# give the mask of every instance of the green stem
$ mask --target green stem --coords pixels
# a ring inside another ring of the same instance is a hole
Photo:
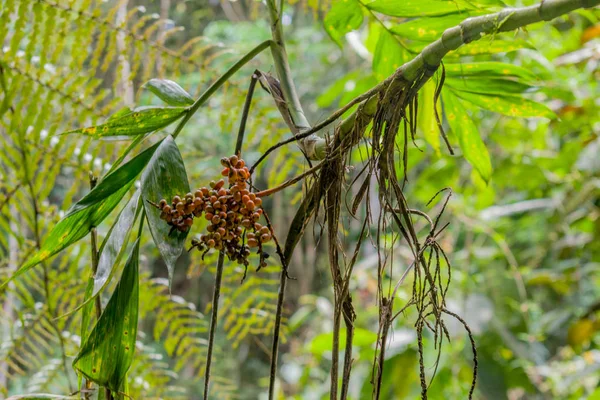
[[[204,92],[190,107],[185,116],[172,134],[173,138],[176,138],[186,124],[196,112],[212,95],[217,90],[226,82],[240,69],[251,60],[267,48],[271,46],[273,40],[267,40],[257,46],[231,67]]]
[[[449,52],[457,49],[461,46],[480,39],[486,35],[515,30],[530,24],[542,21],[549,21],[557,17],[581,8],[590,8],[600,4],[600,0],[545,0],[539,4],[527,7],[512,9],[508,9],[495,13],[466,19],[458,25],[444,31],[439,39],[424,48],[422,52],[413,59],[396,70],[394,74],[371,90],[378,93],[386,89],[394,77],[401,77],[405,80],[414,83],[419,79],[419,88],[429,80],[440,65],[442,60]],[[306,152],[311,159],[317,160],[325,158],[327,144],[324,138],[318,137],[314,144],[312,152]],[[351,131],[357,116],[355,112],[341,123],[337,133],[340,139]],[[378,96],[375,94],[367,100],[362,112],[364,117],[374,117],[377,107]],[[423,76],[424,72],[428,73]]]
[[[303,130],[310,129],[310,125],[305,116],[294,85],[285,47],[284,38],[280,19],[281,13],[274,0],[267,0],[267,4],[270,19],[272,36],[271,50],[277,72],[285,99],[289,108],[290,113],[298,132],[292,132],[295,134]]]
[[[244,105],[243,107],[241,120],[238,132],[234,154],[236,154],[238,157],[241,156],[241,152],[244,138],[246,124],[250,109],[252,101],[254,90],[257,82],[257,78],[256,73],[252,73],[251,82],[249,86]]]

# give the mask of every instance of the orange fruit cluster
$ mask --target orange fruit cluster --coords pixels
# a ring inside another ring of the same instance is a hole
[[[272,238],[272,233],[269,227],[262,225],[258,222],[263,212],[261,206],[263,200],[249,190],[246,180],[251,176],[243,160],[234,155],[220,159],[223,166],[222,175],[228,178],[229,189],[225,187],[225,181],[222,179],[216,182],[211,181],[209,187],[201,187],[193,193],[188,193],[184,197],[174,196],[169,204],[165,199],[160,200],[158,207],[161,211],[161,218],[175,229],[184,232],[188,231],[193,224],[194,218],[202,216],[211,223],[206,229],[207,233],[192,241],[192,246],[207,251],[213,248],[225,251],[229,258],[241,264],[248,265],[247,259],[250,254],[251,248],[257,248],[261,256],[261,267],[263,262],[262,244],[269,242]]]

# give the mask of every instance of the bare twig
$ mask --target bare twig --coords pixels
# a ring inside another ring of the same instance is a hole
[[[207,355],[205,373],[204,391],[203,398],[204,400],[208,399],[212,358],[216,328],[218,320],[218,309],[220,294],[224,262],[224,250],[219,251],[219,257],[217,265],[215,284],[213,294],[211,317]]]
[[[283,304],[285,296],[286,285],[288,278],[288,261],[285,257],[275,233],[270,220],[266,212],[263,212],[267,225],[272,233],[278,256],[282,264],[282,270],[280,276],[280,280],[276,311],[273,334],[273,339],[271,351],[271,359],[269,383],[269,400],[273,400],[275,395],[274,391],[277,371],[277,365],[281,325],[283,310]]]
[[[317,171],[323,167],[323,163],[321,163],[311,168],[299,175],[293,178],[288,180],[281,184],[275,187],[258,192],[256,194],[257,197],[266,197],[282,190],[302,180],[308,176],[313,174]]]

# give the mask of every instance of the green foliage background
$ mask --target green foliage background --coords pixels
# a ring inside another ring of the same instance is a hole
[[[460,154],[451,157],[439,135],[432,106],[436,82],[429,82],[421,93],[417,147],[409,145],[407,198],[420,210],[439,189],[449,186],[455,191],[444,218],[451,223],[441,241],[454,267],[450,306],[472,326],[479,351],[478,399],[599,399],[600,340],[598,315],[600,288],[600,118],[599,9],[585,10],[511,34],[501,34],[469,44],[445,58],[447,78],[440,105],[450,142]],[[94,141],[84,136],[57,136],[63,131],[94,125],[125,106],[161,104],[142,84],[154,77],[173,79],[195,96],[243,54],[270,35],[263,5],[255,1],[215,2],[56,0],[0,0],[1,101],[0,110],[0,277],[3,281],[31,258],[66,210],[89,191],[89,172],[102,177],[129,144],[123,141]],[[283,13],[288,52],[301,99],[310,120],[316,123],[387,76],[444,31],[469,16],[496,11],[501,2],[410,2],[350,0],[319,4],[310,1],[287,5]],[[70,393],[77,388],[77,378],[70,365],[80,346],[80,315],[55,319],[82,304],[90,268],[89,242],[86,238],[28,272],[1,291],[0,396],[33,392]],[[177,261],[170,294],[166,268],[147,231],[141,238],[139,323],[135,357],[127,378],[132,398],[200,398],[210,303],[216,257],[187,252]],[[287,298],[278,390],[287,398],[314,399],[327,398],[331,340],[331,288],[321,221],[315,221],[294,254]],[[279,267],[275,262],[241,282],[243,268],[226,266],[213,386],[215,398],[259,398],[268,384],[268,367]],[[219,175],[219,158],[232,153],[245,90],[253,69],[273,70],[269,55],[261,55],[227,83],[191,121],[178,141],[192,188],[202,185]],[[358,262],[351,289],[358,314],[351,394],[354,399],[370,398],[371,365],[377,328],[375,251],[366,246]],[[396,320],[386,359],[384,398],[418,398],[420,393],[416,347],[410,312]],[[470,345],[459,326],[450,326],[452,343],[445,344],[429,398],[466,398],[472,371]],[[270,146],[289,135],[268,93],[258,90],[249,122],[243,156],[252,162]],[[274,154],[256,176],[256,185],[269,188],[301,172],[307,166],[296,146],[286,146]],[[303,194],[300,184],[265,201],[278,234],[283,237]],[[400,245],[394,251],[393,274],[398,277],[410,262],[410,254]],[[362,226],[347,216],[345,246],[352,249]],[[431,375],[437,353],[426,337],[426,367]],[[97,228],[103,239],[117,215],[116,211]],[[101,296],[105,305],[117,282],[115,278]],[[409,299],[409,284],[399,292],[399,305]],[[522,6],[534,3],[509,1],[505,5]],[[349,187],[349,205],[358,188]],[[352,157],[360,165],[361,146]]]

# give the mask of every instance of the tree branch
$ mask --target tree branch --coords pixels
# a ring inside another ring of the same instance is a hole
[[[396,70],[394,74],[369,91],[375,94],[362,102],[366,104],[362,111],[362,117],[371,118],[375,115],[378,98],[376,94],[388,88],[391,82],[396,78],[401,78],[411,83],[418,83],[415,92],[431,78],[440,65],[442,60],[449,52],[457,49],[461,46],[477,40],[489,34],[512,31],[536,22],[547,21],[581,8],[590,8],[600,4],[600,0],[546,0],[536,5],[520,8],[509,8],[496,13],[475,17],[468,18],[456,26],[445,30],[439,39],[424,48],[422,52],[413,59]],[[304,148],[308,157],[314,160],[324,159],[327,152],[327,144],[325,138],[315,135],[311,136],[313,142],[311,148]],[[352,130],[357,114],[356,112],[340,123],[336,134],[341,138]],[[363,94],[356,98],[363,98]],[[350,104],[355,104],[354,99]],[[338,111],[333,115],[339,115]]]

